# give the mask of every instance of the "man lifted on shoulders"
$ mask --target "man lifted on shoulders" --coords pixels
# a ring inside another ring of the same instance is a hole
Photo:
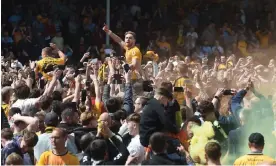
[[[132,80],[137,80],[138,78],[137,72],[138,73],[140,73],[141,63],[142,59],[142,55],[138,47],[137,48],[135,44],[136,40],[136,34],[133,32],[129,31],[125,33],[125,41],[123,41],[120,37],[115,34],[105,25],[103,28],[104,31],[116,42],[126,51],[125,54],[126,63],[129,65],[131,70],[133,71]]]

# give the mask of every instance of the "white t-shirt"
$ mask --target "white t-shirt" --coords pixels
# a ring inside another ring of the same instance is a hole
[[[16,107],[20,109],[22,113],[26,113],[38,102],[39,98],[30,98],[28,99],[19,99],[12,105],[12,109],[14,107]]]
[[[198,34],[195,32],[189,32],[185,35],[188,36],[186,37],[191,36],[195,39],[199,38],[198,37]]]
[[[120,128],[118,133],[122,136],[123,136],[128,133],[127,123],[124,123]]]
[[[140,141],[140,137],[141,136],[137,135],[136,136],[132,138],[130,143],[129,144],[127,148],[130,154],[130,156],[135,157],[139,158],[134,162],[129,164],[134,165],[142,164],[140,163],[144,160],[145,152],[144,148],[141,144]]]

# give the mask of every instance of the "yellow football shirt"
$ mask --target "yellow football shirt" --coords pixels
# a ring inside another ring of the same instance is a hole
[[[10,112],[10,108],[9,104],[2,104],[2,106],[1,106],[5,113],[8,118],[9,110]]]
[[[46,57],[37,62],[37,71],[41,73],[42,73],[43,77],[48,80],[51,80],[51,76],[50,76],[46,73],[43,71],[43,68],[47,68],[47,66],[51,65],[55,66],[53,65],[64,65],[65,63],[65,59],[63,58],[56,58],[50,57]]]
[[[80,165],[78,158],[69,152],[63,155],[56,155],[51,151],[47,151],[43,153],[42,154],[39,159],[39,160],[36,165]]]
[[[183,87],[187,86],[190,90],[191,89],[193,88],[193,84],[192,80],[189,79],[191,78],[186,77],[181,77],[177,79],[176,78],[174,85],[174,87]],[[173,94],[175,99],[179,102],[177,103],[183,104],[185,100],[184,92],[174,92]]]
[[[127,48],[126,49],[125,57],[126,59],[126,63],[128,64],[132,64],[132,60],[135,59],[137,59],[139,63],[141,66],[142,56],[142,55],[138,47],[134,46],[136,47],[129,48],[131,49]],[[137,79],[137,76],[135,72],[133,72],[132,77],[133,80]],[[137,73],[138,71],[139,73],[140,67],[139,65],[139,69],[136,69]]]
[[[240,51],[244,56],[248,56],[249,54],[247,51],[247,43],[244,41],[239,41],[238,44],[238,48]]]
[[[276,164],[275,160],[272,158],[268,156],[261,154],[247,154],[249,155],[245,155],[239,158],[234,162],[234,166],[253,165],[251,166],[255,165],[260,164],[264,162],[273,162],[271,163]]]
[[[268,48],[269,44],[269,36],[270,34],[269,33],[265,34],[262,34],[259,30],[258,32],[257,30],[256,35],[258,38],[260,42],[260,47],[263,48]]]

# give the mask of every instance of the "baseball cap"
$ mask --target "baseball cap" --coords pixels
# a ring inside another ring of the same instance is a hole
[[[265,142],[264,140],[264,136],[262,134],[258,133],[252,133],[249,137],[249,143],[253,143],[258,146],[264,146]]]
[[[46,126],[50,126],[55,127],[57,126],[59,122],[58,115],[54,112],[50,111],[52,112],[47,113],[45,116],[45,117],[44,121]]]

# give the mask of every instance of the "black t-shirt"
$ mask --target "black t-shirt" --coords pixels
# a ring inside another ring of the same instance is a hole
[[[91,128],[77,127],[79,128],[75,128],[72,132],[74,135],[75,139],[75,143],[79,151],[81,151],[80,142],[82,136],[90,132],[96,136],[97,134],[97,128]]]
[[[79,127],[81,127],[81,125],[79,124],[73,124],[61,123],[56,127],[61,128],[63,128],[67,130],[67,131],[71,133],[73,130]]]

